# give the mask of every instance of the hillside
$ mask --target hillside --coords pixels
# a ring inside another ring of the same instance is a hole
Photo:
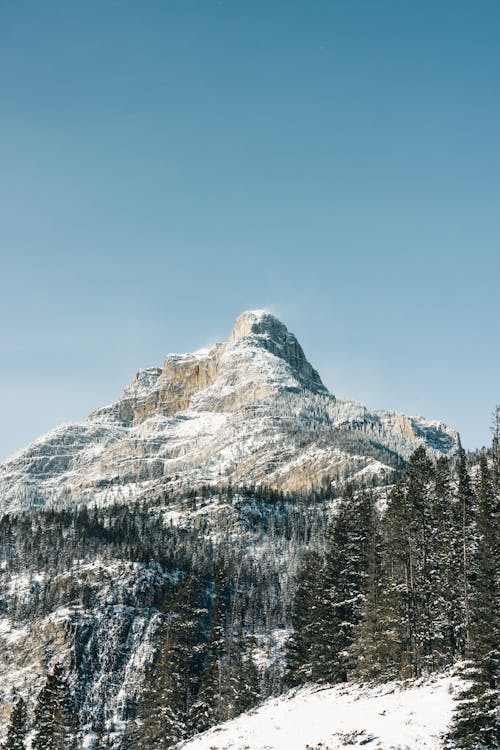
[[[390,683],[375,687],[352,685],[327,688],[308,686],[275,699],[271,699],[258,708],[214,728],[205,733],[177,746],[178,750],[286,750],[336,750],[370,748],[374,750],[441,750],[443,735],[448,728],[452,713],[454,696],[459,688],[459,681],[449,676],[443,676],[407,683]]]

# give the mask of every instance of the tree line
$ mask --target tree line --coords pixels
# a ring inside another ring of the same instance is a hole
[[[465,659],[461,672],[469,687],[460,695],[448,741],[449,747],[490,750],[498,746],[498,604],[500,469],[500,413],[497,409],[492,449],[482,452],[471,479],[465,454],[456,463],[441,457],[433,463],[422,446],[412,454],[406,472],[391,490],[385,508],[380,508],[368,491],[356,492],[347,485],[323,554],[312,551],[306,558],[298,574],[292,612],[293,634],[287,646],[287,683],[292,686],[308,681],[332,683],[350,680],[385,680],[422,677]]]

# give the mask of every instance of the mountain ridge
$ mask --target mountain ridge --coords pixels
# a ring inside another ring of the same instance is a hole
[[[15,510],[36,505],[69,505],[82,502],[111,502],[127,493],[134,498],[166,486],[184,486],[230,482],[241,485],[266,485],[284,491],[315,488],[364,472],[376,476],[404,462],[418,445],[423,444],[434,454],[454,455],[461,451],[459,434],[442,423],[389,411],[370,411],[359,402],[339,400],[327,390],[293,333],[272,314],[262,309],[240,314],[227,341],[191,354],[168,354],[162,367],[140,369],[115,403],[94,410],[85,422],[59,426],[0,465],[0,488],[5,509]]]

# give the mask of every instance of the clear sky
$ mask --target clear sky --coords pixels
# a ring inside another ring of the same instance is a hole
[[[490,414],[500,398],[499,298],[500,278],[500,5],[498,0],[94,0],[3,0],[0,4],[0,414],[0,457],[4,457],[60,422],[82,419],[94,408],[114,400],[139,367],[161,364],[167,352],[192,350],[228,335],[234,318],[244,309],[269,307],[296,333],[313,365],[336,396],[357,398],[372,408],[389,408],[442,419],[460,431],[467,449],[490,442]]]

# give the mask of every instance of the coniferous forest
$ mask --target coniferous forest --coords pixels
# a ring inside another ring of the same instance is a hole
[[[0,519],[1,579],[0,614],[28,634],[43,629],[45,670],[38,684],[13,694],[5,750],[24,750],[29,735],[33,750],[79,748],[90,733],[94,748],[173,748],[177,742],[243,712],[268,697],[304,683],[375,682],[422,677],[455,667],[464,680],[446,747],[481,750],[498,747],[498,594],[500,471],[500,412],[497,408],[492,445],[479,453],[432,460],[423,447],[417,449],[404,469],[391,477],[391,484],[347,484],[340,499],[327,490],[287,495],[257,487],[203,487],[134,504],[66,509],[35,509]]]

